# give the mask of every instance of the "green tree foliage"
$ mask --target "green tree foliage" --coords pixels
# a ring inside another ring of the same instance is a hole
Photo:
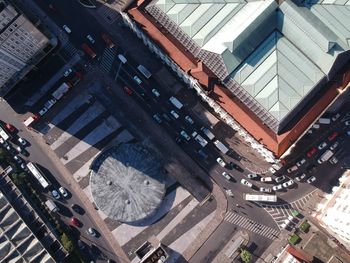
[[[74,250],[74,246],[72,241],[64,232],[61,236],[61,241],[64,248],[70,253]]]
[[[241,252],[240,256],[243,262],[247,263],[251,261],[252,257],[252,255],[248,250],[244,249],[242,249]]]

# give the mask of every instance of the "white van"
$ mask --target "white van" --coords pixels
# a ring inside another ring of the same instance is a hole
[[[151,77],[152,75],[148,70],[147,68],[142,65],[139,65],[137,68],[147,79]]]
[[[120,61],[124,64],[127,62],[127,59],[125,58],[126,57],[121,54],[118,54],[118,57]]]
[[[319,118],[318,123],[323,124],[330,124],[331,120],[328,118]]]

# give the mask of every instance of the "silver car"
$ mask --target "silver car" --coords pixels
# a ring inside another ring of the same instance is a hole
[[[231,180],[231,176],[226,172],[222,172],[222,176],[226,178],[226,179],[230,181]]]
[[[240,182],[241,184],[246,186],[252,188],[253,185],[251,185],[253,184],[244,179],[243,178]]]
[[[310,184],[315,181],[316,181],[316,180],[315,176],[313,176],[309,178],[306,182]]]
[[[259,190],[261,192],[271,193],[273,191],[271,190],[273,189],[269,188],[260,187]]]
[[[286,188],[287,188],[293,185],[294,183],[295,182],[291,179],[288,181],[283,183],[282,186]]]
[[[223,167],[227,166],[226,165],[225,161],[223,160],[222,160],[219,156],[216,160],[219,165]]]
[[[285,180],[287,178],[283,175],[279,177],[276,177],[275,179],[276,183],[279,183]]]

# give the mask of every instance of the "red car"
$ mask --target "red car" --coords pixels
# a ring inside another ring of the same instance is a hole
[[[317,151],[317,148],[315,147],[313,147],[307,154],[308,157],[312,157]]]
[[[12,125],[8,123],[7,122],[5,126],[7,130],[11,132],[15,132],[16,130],[16,128]]]
[[[328,138],[329,141],[331,141],[335,139],[338,135],[338,132],[334,131]]]
[[[126,86],[124,86],[124,90],[129,96],[133,94],[133,90]]]
[[[80,227],[81,223],[80,222],[76,217],[72,217],[71,220],[71,224],[77,227]]]

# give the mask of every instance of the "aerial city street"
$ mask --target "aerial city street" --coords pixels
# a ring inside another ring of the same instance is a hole
[[[177,262],[206,263],[255,262],[350,262],[350,51],[350,9],[346,3],[287,0],[234,1],[110,0],[0,0],[0,216],[0,262],[116,262],[120,263]]]

